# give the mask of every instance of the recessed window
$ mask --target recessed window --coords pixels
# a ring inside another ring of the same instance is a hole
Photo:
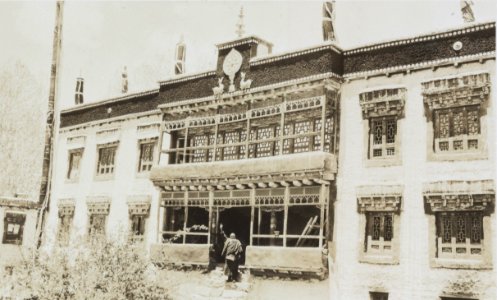
[[[396,151],[395,146],[397,131],[397,119],[394,115],[389,117],[384,117],[370,118],[369,158],[374,158],[391,157],[395,155]]]
[[[115,165],[115,157],[117,149],[117,145],[112,145],[114,146],[107,146],[99,147],[98,150],[98,158],[97,171],[97,175],[111,175],[114,173]]]
[[[444,212],[436,214],[437,228],[437,256],[440,258],[465,258],[470,259],[472,258],[481,259],[483,254],[483,216],[481,212]]]
[[[70,235],[71,226],[73,221],[73,215],[66,214],[64,215],[59,215],[59,224],[57,236],[57,239],[61,245],[67,245],[69,241]]]
[[[89,236],[95,237],[98,236],[105,235],[105,230],[107,214],[91,214],[89,218]]]
[[[18,213],[6,213],[4,220],[4,228],[3,241],[2,239],[3,244],[14,244],[21,245],[23,240],[23,228],[25,223],[26,215]]]
[[[479,147],[480,133],[480,112],[479,105],[473,105],[462,107],[441,109],[435,110],[434,115],[435,137],[435,152],[439,153],[448,152],[478,151]]]
[[[77,149],[75,150],[70,150],[69,153],[69,164],[67,174],[67,179],[71,180],[75,180],[79,178],[80,169],[80,165],[83,154],[83,149]]]
[[[145,233],[145,228],[147,216],[145,215],[141,215],[133,214],[135,215],[131,215],[131,240],[134,242],[139,241],[143,241]]]
[[[388,293],[382,292],[370,292],[370,300],[388,300]]]
[[[394,232],[393,219],[394,218],[393,213],[387,212],[369,212],[365,214],[367,218],[366,225],[365,251],[368,253],[387,253],[392,251],[392,241]]]
[[[156,140],[150,140],[152,141],[141,142],[139,143],[140,151],[138,170],[138,172],[146,172],[150,171],[153,165],[155,148],[156,146]]]

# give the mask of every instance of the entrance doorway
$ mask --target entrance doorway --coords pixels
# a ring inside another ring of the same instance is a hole
[[[242,256],[239,264],[244,264],[245,260],[245,252],[246,246],[250,244],[250,231],[251,211],[251,207],[234,207],[232,208],[219,208],[218,229],[222,223],[224,233],[229,237],[230,233],[235,233],[237,238],[241,242],[243,250]]]

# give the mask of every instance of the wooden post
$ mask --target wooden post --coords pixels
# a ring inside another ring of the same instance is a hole
[[[320,215],[319,234],[319,247],[322,248],[323,244],[324,224],[324,217],[326,198],[326,193],[328,189],[326,185],[322,184],[320,188],[320,194],[319,198],[320,206]]]
[[[185,191],[184,194],[185,192],[184,198],[185,214],[183,226],[183,244],[187,243],[186,242],[186,231],[188,219],[188,192]]]
[[[218,118],[216,118],[215,126],[214,139],[214,145],[212,157],[212,161],[214,162],[216,161],[217,151],[218,132],[219,125]]]
[[[326,117],[326,106],[327,100],[326,93],[323,98],[322,104],[321,123],[320,142],[320,150],[324,152],[325,146],[325,137]]]
[[[183,157],[183,163],[187,163],[187,152],[188,142],[189,124],[189,119],[185,120],[186,124],[185,129],[185,138],[184,142]]]
[[[250,246],[254,245],[253,244],[253,230],[254,222],[255,204],[255,189],[252,188],[250,191],[250,197],[251,211],[250,230]]]
[[[250,107],[250,103],[248,108],[249,108],[246,113],[247,119],[246,133],[245,150],[245,158],[248,158],[249,156],[249,150],[250,132],[251,122]]]
[[[283,103],[282,101],[280,112],[281,110],[280,124],[280,128],[279,141],[280,145],[279,150],[279,155],[282,155],[283,153],[283,144],[284,128],[284,124],[286,109],[286,94],[283,94]]]
[[[287,238],[288,210],[288,206],[290,197],[289,186],[287,186],[285,187],[284,198],[284,215],[283,234],[283,247],[286,247],[287,245]]]
[[[47,114],[45,129],[45,137],[40,189],[38,202],[41,206],[40,210],[37,217],[36,235],[38,248],[41,244],[44,224],[45,224],[45,211],[49,208],[52,176],[54,145],[56,141],[58,122],[57,111],[57,97],[59,93],[59,69],[61,53],[62,35],[63,11],[64,1],[57,1],[56,6],[54,33],[52,48],[52,55],[50,81]]]

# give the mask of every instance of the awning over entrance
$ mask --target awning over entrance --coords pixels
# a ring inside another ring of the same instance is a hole
[[[221,189],[228,189],[245,184],[249,187],[265,185],[272,187],[276,187],[281,185],[286,186],[290,184],[297,185],[307,184],[313,181],[317,183],[333,180],[337,169],[337,163],[335,155],[319,151],[317,152],[310,152],[241,160],[202,163],[170,165],[152,168],[150,179],[157,185],[170,190],[174,187],[183,187],[192,190],[202,190],[207,187]]]

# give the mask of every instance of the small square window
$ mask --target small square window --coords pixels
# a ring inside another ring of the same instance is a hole
[[[21,245],[23,240],[23,228],[25,223],[26,215],[18,213],[6,213],[4,220],[4,225],[3,244],[14,244]]]
[[[155,148],[156,144],[156,140],[151,141],[147,142],[142,142],[139,144],[140,150],[139,163],[138,168],[138,172],[146,172],[150,171],[153,165]]]
[[[104,214],[91,214],[89,218],[89,234],[90,236],[95,237],[101,235],[105,235],[106,217],[108,216]]]
[[[391,253],[392,249],[392,241],[394,234],[393,217],[393,213],[387,212],[367,212],[366,215],[366,226],[365,249],[365,253]]]
[[[395,149],[395,145],[397,136],[397,118],[394,116],[387,117],[379,117],[371,118],[370,121],[369,156],[371,158],[383,158],[394,157],[396,153]]]
[[[434,143],[435,152],[452,152],[456,153],[460,152],[477,151],[479,150],[480,131],[480,105],[471,105],[467,106],[452,108],[446,108],[435,110],[433,114],[434,118],[434,124],[435,136]]]
[[[97,175],[111,175],[114,173],[115,163],[115,158],[117,147],[117,145],[115,146],[98,147],[98,158],[97,171]]]
[[[436,214],[437,230],[437,258],[443,258],[483,259],[483,216],[481,212],[445,212]]]
[[[78,150],[73,150],[69,151],[69,164],[67,174],[67,179],[72,180],[77,180],[79,177],[80,169],[80,165],[83,153],[83,149],[76,149]]]
[[[139,242],[143,241],[145,233],[146,217],[146,215],[141,215],[133,214],[135,215],[131,215],[130,226],[131,224],[130,233],[130,238],[132,242]]]
[[[370,300],[388,300],[388,295],[390,294],[383,292],[370,292]]]

